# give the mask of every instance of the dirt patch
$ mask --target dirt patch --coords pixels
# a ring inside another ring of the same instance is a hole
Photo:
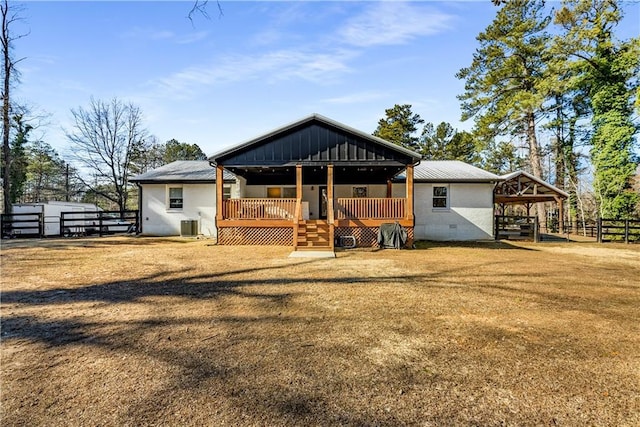
[[[3,425],[562,425],[640,425],[640,282],[640,247],[631,245],[561,244],[424,244],[412,251],[343,251],[334,259],[289,259],[290,248],[213,246],[210,242],[184,239],[98,238],[88,240],[4,241],[0,255],[2,271],[1,322],[1,413]]]

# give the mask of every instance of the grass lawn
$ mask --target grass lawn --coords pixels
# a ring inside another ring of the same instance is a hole
[[[497,425],[640,426],[640,245],[576,243],[516,244],[489,243],[472,245],[422,244],[418,250],[344,251],[335,259],[286,258],[291,250],[280,247],[219,247],[202,240],[137,238],[99,238],[1,242],[1,425],[328,425],[387,426]]]

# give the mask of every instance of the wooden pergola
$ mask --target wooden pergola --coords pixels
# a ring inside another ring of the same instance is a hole
[[[560,214],[558,219],[559,223],[559,229],[563,231],[564,225],[563,210],[564,200],[568,199],[569,194],[562,190],[524,171],[518,171],[501,176],[502,181],[497,184],[494,193],[494,202],[502,207],[503,212],[505,204],[517,204],[524,205],[527,211],[527,216],[529,216],[531,206],[535,203],[555,202],[558,206]]]

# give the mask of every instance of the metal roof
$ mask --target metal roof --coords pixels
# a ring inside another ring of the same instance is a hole
[[[502,178],[497,175],[461,161],[455,160],[432,161],[424,160],[414,167],[414,182],[491,182],[500,181]],[[395,178],[403,182],[406,178],[405,171]]]
[[[558,197],[565,199],[569,197],[568,193],[524,171],[521,170],[500,176],[502,182],[496,187],[496,202],[501,203],[516,203],[554,201]]]
[[[182,161],[175,161],[134,177],[129,180],[133,182],[143,182],[147,183],[156,182],[173,182],[177,183],[184,182],[199,182],[204,183],[216,181],[216,170],[208,161],[190,160]],[[235,181],[235,176],[230,172],[225,170],[223,177],[225,181]]]

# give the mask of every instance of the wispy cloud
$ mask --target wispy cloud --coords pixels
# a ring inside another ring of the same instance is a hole
[[[204,39],[209,35],[209,31],[201,31],[189,34],[188,34],[181,36],[176,36],[174,41],[178,44],[188,44],[196,42]]]
[[[364,92],[360,92],[346,95],[340,97],[328,98],[321,101],[322,103],[329,104],[340,104],[344,105],[349,104],[357,104],[364,103],[376,100],[381,99],[387,96],[387,93],[380,92],[374,91],[368,91]]]
[[[386,1],[372,4],[363,14],[349,19],[338,33],[343,42],[354,46],[365,47],[380,45],[388,45],[405,44],[418,37],[439,33],[448,29],[454,16],[438,11],[431,7],[421,4]]]
[[[179,93],[185,96],[198,90],[203,87],[249,80],[261,79],[268,83],[273,83],[284,80],[295,79],[311,81],[318,83],[323,83],[341,74],[351,71],[347,63],[351,55],[350,51],[339,51],[319,53],[296,50],[280,50],[257,55],[231,56],[217,60],[213,63],[202,66],[192,66],[166,77],[155,80],[151,84],[157,89],[174,93]]]
[[[206,31],[202,31],[185,34],[177,34],[173,31],[152,29],[149,28],[135,27],[121,36],[128,39],[134,39],[148,41],[170,41],[179,44],[190,44],[204,39],[210,34]]]

